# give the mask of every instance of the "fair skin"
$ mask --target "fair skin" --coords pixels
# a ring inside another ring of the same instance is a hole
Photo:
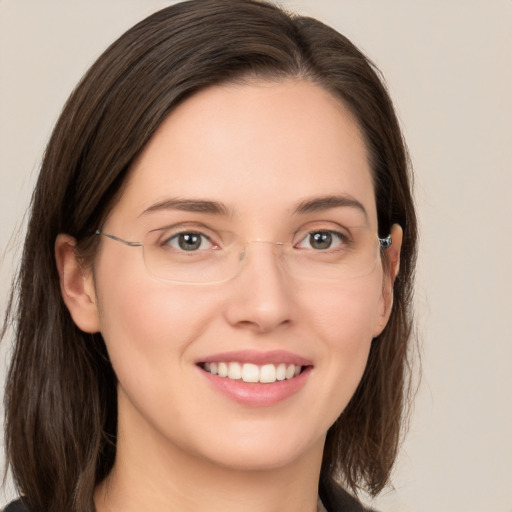
[[[98,511],[178,510],[182,511],[313,512],[316,508],[317,486],[326,432],[348,403],[362,376],[373,338],[384,329],[392,303],[392,282],[398,271],[401,229],[393,226],[393,244],[387,251],[391,269],[385,275],[380,259],[367,275],[346,281],[320,282],[295,278],[281,269],[270,244],[251,244],[248,258],[240,274],[222,283],[202,285],[168,283],[148,272],[140,248],[131,248],[103,237],[91,269],[84,269],[73,252],[74,240],[65,234],[57,237],[56,250],[63,297],[76,324],[85,332],[101,332],[118,378],[119,423],[117,457],[111,474],[97,489],[95,500]],[[212,87],[193,96],[177,108],[160,127],[134,165],[123,191],[101,231],[139,242],[146,232],[174,221],[209,224],[243,234],[246,240],[287,241],[301,226],[347,219],[377,232],[377,218],[374,191],[364,143],[356,123],[339,101],[315,84],[292,80]],[[224,378],[228,391],[221,391],[220,377],[209,374],[201,363],[231,358],[222,354],[236,351],[238,362],[274,363],[294,361],[305,369],[296,386],[277,382],[230,386],[234,379]],[[226,210],[218,213],[177,210],[175,203],[143,213],[152,206],[175,198],[220,203]],[[322,206],[299,212],[296,206],[329,196],[348,198],[362,206]]]

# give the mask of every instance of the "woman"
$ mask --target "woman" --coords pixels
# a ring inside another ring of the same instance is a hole
[[[351,511],[364,509],[352,495],[362,488],[375,495],[386,485],[397,452],[407,377],[406,352],[411,329],[410,305],[416,242],[416,225],[406,151],[391,102],[373,66],[346,38],[314,19],[291,16],[272,5],[248,0],[195,0],[168,7],[131,28],[99,58],[72,94],[51,136],[35,191],[18,283],[9,313],[16,326],[16,344],[6,389],[6,442],[8,462],[22,498],[7,511],[236,510]]]

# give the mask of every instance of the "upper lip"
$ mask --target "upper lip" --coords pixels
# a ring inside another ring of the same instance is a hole
[[[265,351],[245,350],[232,351],[214,354],[206,357],[197,361],[197,364],[203,363],[222,362],[228,362],[251,363],[256,365],[273,364],[293,364],[297,366],[311,366],[312,362],[309,360],[291,352],[280,350]]]

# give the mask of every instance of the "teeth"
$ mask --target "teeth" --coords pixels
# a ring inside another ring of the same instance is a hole
[[[279,381],[285,380],[286,376],[286,365],[283,363],[282,363],[278,365],[276,369],[276,379]],[[300,372],[300,368],[302,367],[298,367]]]
[[[225,363],[221,362],[223,363],[218,363],[218,375],[221,377],[227,377],[228,375],[228,367],[227,363]]]
[[[228,365],[228,378],[232,379],[233,380],[237,380],[242,378],[242,368],[240,364],[236,362],[230,362]]]
[[[301,372],[302,366],[298,365],[281,363],[277,365],[271,364],[267,364],[260,366],[249,363],[242,364],[237,362],[212,362],[203,364],[203,369],[212,374],[235,380],[242,380],[249,383],[272,383],[277,381],[288,380],[298,376]]]
[[[292,379],[295,374],[295,366],[293,365],[289,365],[286,369],[286,379]]]
[[[263,383],[271,383],[276,381],[276,369],[275,365],[271,364],[266,364],[260,368],[260,374],[259,381]]]
[[[254,383],[259,381],[260,373],[258,366],[253,364],[246,363],[242,367],[242,373],[241,377],[244,382],[252,382]]]

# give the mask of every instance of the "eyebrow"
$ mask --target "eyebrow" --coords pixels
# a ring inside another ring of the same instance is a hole
[[[346,207],[355,208],[361,211],[367,220],[368,218],[367,211],[361,202],[349,195],[328,195],[314,198],[300,202],[296,207],[294,211],[295,214],[303,214],[328,210],[340,207]]]
[[[216,201],[196,199],[190,199],[170,198],[151,205],[142,212],[140,216],[157,211],[166,210],[177,210],[191,212],[207,213],[212,214],[228,216],[231,215],[230,210],[222,203]]]
[[[223,216],[232,216],[234,212],[221,202],[209,200],[195,199],[169,198],[151,205],[142,212],[140,216],[142,216],[153,212],[165,210],[174,210],[213,214]],[[302,201],[294,208],[293,214],[304,214],[323,211],[341,207],[346,207],[355,208],[361,211],[367,220],[368,218],[367,212],[361,202],[349,195],[327,195]]]

